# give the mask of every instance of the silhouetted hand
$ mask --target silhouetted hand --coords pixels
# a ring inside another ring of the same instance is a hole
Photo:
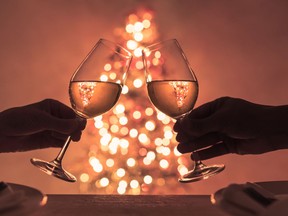
[[[202,160],[211,158],[229,153],[244,154],[259,154],[280,149],[284,149],[288,148],[288,106],[271,106],[256,104],[240,99],[226,97],[222,97],[199,107],[195,109],[181,120],[177,121],[174,126],[174,130],[178,133],[175,139],[179,142],[178,151],[182,153],[197,151],[199,156]],[[190,156],[193,160],[193,155]]]
[[[25,106],[8,109],[0,113],[0,152],[7,152],[26,151],[34,149],[38,149],[52,147],[62,147],[67,137],[71,135],[73,141],[79,141],[81,136],[82,131],[86,125],[86,120],[78,118],[72,109],[58,101],[51,99],[45,99],[43,101]]]

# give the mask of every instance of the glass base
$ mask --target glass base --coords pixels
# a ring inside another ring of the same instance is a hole
[[[186,183],[198,181],[206,179],[210,177],[219,173],[225,169],[225,165],[222,164],[218,165],[213,165],[207,166],[203,164],[200,162],[201,164],[196,165],[196,167],[192,170],[178,179],[178,181],[182,183]]]
[[[47,162],[39,159],[33,158],[30,160],[33,165],[37,167],[42,171],[49,175],[52,175],[65,181],[70,182],[76,182],[77,180],[75,176],[66,171],[62,168],[61,164],[57,163],[57,161],[55,161]]]

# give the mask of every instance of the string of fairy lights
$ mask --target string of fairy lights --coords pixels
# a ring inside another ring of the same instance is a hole
[[[114,32],[120,44],[132,52],[134,57],[126,83],[123,87],[120,99],[113,109],[107,113],[100,116],[95,117],[93,122],[88,124],[86,129],[86,133],[81,140],[85,143],[83,148],[86,153],[83,157],[78,158],[76,164],[72,169],[77,170],[80,182],[80,192],[87,193],[147,194],[156,193],[160,193],[164,189],[166,193],[180,187],[177,181],[178,176],[187,172],[189,161],[177,151],[176,146],[175,135],[173,131],[173,120],[169,117],[155,109],[147,97],[143,68],[143,63],[141,58],[142,50],[146,45],[157,41],[159,38],[157,27],[154,21],[154,14],[152,10],[146,9],[140,9],[127,16],[125,26],[120,28],[116,28]],[[113,65],[106,64],[103,70],[108,73],[100,80],[115,79],[116,75],[113,72]],[[161,55],[155,55],[151,60],[151,64],[158,64]]]

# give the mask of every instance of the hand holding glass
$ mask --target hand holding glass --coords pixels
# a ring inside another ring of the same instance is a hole
[[[132,54],[120,46],[114,43],[104,39],[100,39],[93,48],[72,76],[70,82],[69,89],[69,93],[71,105],[75,112],[78,114],[79,118],[85,118],[87,119],[95,117],[108,111],[115,105],[118,100],[122,90],[122,86],[124,85],[132,58]],[[52,175],[63,180],[70,182],[74,182],[77,180],[75,176],[63,169],[62,164],[62,160],[72,137],[68,137],[63,147],[56,158],[53,161],[49,162],[33,158],[31,159],[31,163],[49,175]]]
[[[180,119],[190,112],[193,108],[196,102],[198,95],[198,83],[195,75],[181,47],[176,39],[172,39],[146,47],[143,51],[143,60],[145,72],[148,93],[151,101],[158,110],[175,119]],[[225,165],[217,165],[205,166],[200,160],[196,160],[194,164],[194,169],[190,171],[179,179],[179,182],[186,183],[205,179],[224,170]],[[196,159],[197,153],[194,152],[195,156]]]

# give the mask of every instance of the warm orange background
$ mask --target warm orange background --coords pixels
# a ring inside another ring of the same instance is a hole
[[[288,28],[287,24],[288,16],[288,1],[276,0],[252,0],[231,1],[227,0],[189,1],[182,0],[154,1],[144,1],[155,10],[158,27],[163,39],[177,38],[182,46],[199,80],[200,90],[198,105],[221,96],[241,97],[255,102],[275,105],[288,104]],[[113,29],[123,25],[125,16],[136,8],[143,1],[121,0],[106,1],[54,0],[0,0],[0,110],[35,102],[47,98],[55,98],[69,105],[67,90],[69,80],[71,75],[93,45],[100,37],[114,40]],[[223,173],[205,181],[195,183],[187,188],[188,193],[208,194],[231,183],[241,183],[249,181],[287,180],[288,151],[284,150],[257,156],[247,156],[227,155],[207,161],[207,163],[225,163],[227,167]],[[21,153],[0,154],[0,180],[23,184],[38,188],[47,193],[78,193],[78,184],[69,184],[43,174],[30,164],[29,159],[35,156],[49,160],[57,154],[59,150],[51,149]],[[64,165],[81,154],[81,143],[72,144],[68,150],[65,158]]]

